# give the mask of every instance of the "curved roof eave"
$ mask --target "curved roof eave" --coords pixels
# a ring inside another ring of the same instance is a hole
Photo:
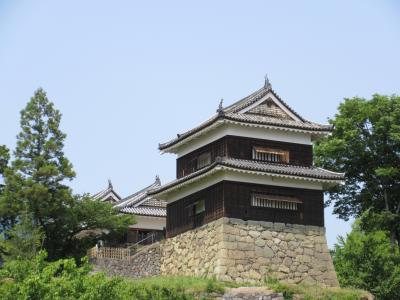
[[[176,149],[198,137],[210,131],[215,129],[223,124],[229,123],[243,126],[258,127],[269,129],[306,133],[309,133],[313,135],[326,135],[331,133],[331,127],[328,125],[321,125],[321,129],[309,129],[293,126],[285,126],[277,124],[266,124],[255,122],[246,122],[232,118],[226,117],[222,117],[214,120],[201,128],[194,130],[187,135],[183,134],[177,138],[168,142],[159,145],[159,150],[163,153],[169,153],[167,152],[175,153],[174,149]]]
[[[261,124],[275,127],[279,129],[302,129],[311,133],[322,132],[329,133],[333,128],[329,125],[324,125],[315,123],[307,120],[301,116],[283,100],[279,96],[272,88],[269,83],[258,90],[226,107],[222,109],[222,103],[216,114],[198,126],[181,134],[177,134],[176,138],[164,143],[159,144],[159,150],[166,152],[172,152],[168,150],[179,143],[183,142],[199,132],[211,126],[219,120],[227,120],[240,121],[247,124]],[[257,121],[249,117],[247,121],[243,114],[238,113],[245,108],[253,104],[267,96],[269,93],[273,95],[278,102],[293,116],[299,120],[296,122],[291,122],[286,120],[278,119],[266,121]]]
[[[228,170],[236,172],[242,172],[253,174],[268,176],[294,179],[334,184],[342,183],[344,178],[344,173],[338,173],[320,168],[311,168],[295,166],[274,164],[264,164],[264,166],[270,166],[275,167],[275,172],[273,168],[261,170],[251,164],[257,164],[256,160],[255,162],[244,160],[220,158],[210,165],[186,176],[175,180],[163,186],[149,191],[149,195],[158,196],[180,188],[222,170]],[[303,171],[311,171],[316,173],[314,176]],[[315,175],[320,171],[321,175],[317,175]],[[299,174],[302,170],[304,174]]]

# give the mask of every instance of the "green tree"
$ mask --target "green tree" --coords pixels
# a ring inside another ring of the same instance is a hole
[[[2,197],[3,193],[4,185],[3,180],[4,174],[8,166],[8,163],[10,158],[9,151],[7,147],[3,145],[0,145],[0,197]],[[4,220],[2,219],[0,219],[0,234],[3,230],[3,224]]]
[[[5,232],[11,229],[15,224],[17,219],[18,213],[21,208],[21,202],[18,198],[17,193],[11,192],[18,189],[18,181],[12,180],[7,180],[7,178],[11,178],[12,171],[9,165],[10,156],[8,148],[5,146],[0,146],[0,212],[0,236],[6,236]],[[8,182],[7,187],[9,188],[6,188],[6,182]]]
[[[129,226],[135,222],[134,218],[129,215],[121,215],[118,210],[114,208],[112,204],[94,200],[88,196],[81,196],[77,195],[74,201],[64,213],[57,216],[59,221],[60,227],[54,227],[54,232],[57,236],[50,241],[46,246],[46,250],[59,254],[53,258],[71,256],[79,257],[86,254],[86,250],[98,240],[109,241],[113,241],[120,240],[127,231]]]
[[[3,176],[5,169],[7,168],[10,157],[8,148],[6,146],[2,145],[0,147],[0,176]]]
[[[78,232],[98,229],[102,230],[100,234],[105,240],[116,234],[121,234],[133,221],[132,217],[126,216],[119,216],[117,211],[108,204],[89,200],[87,196],[73,195],[72,190],[66,183],[76,176],[71,164],[64,154],[63,149],[66,136],[59,128],[61,118],[61,114],[48,99],[45,92],[39,88],[21,112],[21,131],[17,137],[17,144],[14,154],[14,159],[4,173],[4,180],[5,184],[0,201],[0,217],[8,220],[7,226],[12,227],[19,222],[25,208],[32,217],[34,227],[40,227],[44,234],[43,246],[48,252],[49,258],[53,259],[73,255],[78,256],[84,253],[84,247],[93,239],[93,235],[84,235],[77,239]]]
[[[358,220],[353,226],[351,233],[345,238],[339,237],[333,252],[333,260],[335,268],[339,281],[342,286],[355,287],[367,290],[371,292],[379,299],[385,300],[400,299],[400,254],[397,248],[393,254],[390,249],[390,241],[388,233],[384,231],[373,231],[368,233],[361,231]]]
[[[6,231],[7,239],[0,239],[0,248],[2,249],[3,255],[7,260],[18,259],[33,259],[36,255],[41,247],[41,245],[43,238],[43,234],[39,226],[34,226],[32,216],[26,211],[19,216],[19,222],[9,230]]]
[[[363,214],[362,224],[363,229],[373,231],[379,229],[389,231],[393,250],[396,243],[400,248],[400,96],[385,96],[376,94],[369,100],[356,97],[351,99],[347,99],[339,105],[338,112],[330,122],[334,127],[333,134],[315,144],[315,152],[316,164],[326,168],[345,173],[345,184],[340,185],[329,191],[330,196],[327,205],[334,203],[334,213],[338,214],[340,218],[347,220],[351,217],[359,217]]]
[[[1,201],[3,194],[4,186],[3,181],[4,173],[7,167],[8,167],[9,157],[10,159],[9,151],[7,147],[1,144],[0,149],[0,212],[4,212],[6,208],[2,207],[3,201]],[[7,227],[8,221],[3,214],[0,213],[0,240],[1,242],[1,237],[5,235],[5,231]],[[5,252],[4,245],[3,246],[0,242],[0,256],[4,254]]]

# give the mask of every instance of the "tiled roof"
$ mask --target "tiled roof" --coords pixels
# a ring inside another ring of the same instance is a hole
[[[130,214],[152,216],[166,216],[166,202],[155,198],[148,195],[148,191],[157,188],[161,186],[161,183],[158,177],[154,183],[131,195],[123,199],[115,205],[122,213],[126,213]]]
[[[344,179],[344,173],[338,173],[315,167],[307,167],[284,164],[266,162],[251,160],[244,160],[224,157],[222,158],[217,158],[215,162],[206,167],[181,178],[175,180],[167,184],[151,190],[148,195],[154,195],[180,184],[212,171],[218,166],[228,169],[242,171],[252,171],[265,173],[273,176],[274,174],[307,179],[335,181],[340,181]]]
[[[120,210],[123,213],[139,215],[152,216],[166,217],[166,210],[165,208],[149,207],[142,206],[138,207],[126,207]]]
[[[105,189],[93,195],[92,196],[93,199],[98,200],[105,201],[109,198],[112,197],[116,202],[121,200],[121,198],[114,190],[111,182],[109,179],[108,183],[108,187]]]
[[[250,95],[238,101],[227,107],[219,109],[216,114],[206,121],[192,129],[181,134],[178,134],[176,138],[165,143],[159,144],[159,149],[164,150],[170,147],[215,123],[224,121],[225,120],[248,124],[256,124],[276,127],[279,128],[285,128],[315,132],[328,132],[332,130],[331,125],[324,125],[308,121],[302,117],[297,113],[278,96],[269,84]],[[250,107],[269,94],[272,94],[277,101],[279,102],[280,106],[272,100],[274,107],[270,108],[270,112],[268,115],[263,109],[255,110],[253,109],[248,112],[243,113],[242,111]],[[286,114],[284,109],[292,114],[293,118]]]
[[[117,208],[121,208],[138,204],[147,198],[148,196],[147,194],[148,190],[161,186],[161,183],[158,177],[155,182],[139,191],[128,196],[119,201],[116,205]]]
[[[327,170],[317,167],[311,167],[297,166],[285,164],[263,162],[259,161],[248,160],[234,159],[230,158],[228,159],[222,159],[220,164],[227,166],[249,170],[259,171],[277,174],[282,174],[302,177],[306,177],[319,179],[336,180],[344,180],[344,173],[338,173]]]
[[[279,119],[267,116],[252,114],[243,114],[229,113],[225,115],[225,119],[240,121],[248,123],[261,124],[277,126],[292,128],[299,129],[304,129],[314,131],[330,131],[332,126],[328,125],[323,125],[315,123],[309,121],[301,122],[289,119]]]
[[[280,98],[278,94],[272,89],[270,85],[264,85],[263,87],[250,95],[245,97],[242,99],[224,108],[224,112],[227,113],[234,112],[232,113],[237,113],[243,109],[256,102],[262,98],[270,92],[292,113],[300,119],[301,121],[305,122],[307,121],[303,118],[295,111],[284,101]]]

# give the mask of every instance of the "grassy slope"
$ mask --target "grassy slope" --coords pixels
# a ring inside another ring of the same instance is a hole
[[[207,293],[209,294],[214,293],[223,294],[224,289],[234,287],[242,286],[245,284],[237,284],[228,282],[224,282],[213,279],[186,277],[160,276],[162,277],[156,277],[133,280],[129,283],[137,287],[156,287],[170,289],[183,292],[190,298],[206,297]],[[292,299],[293,295],[298,294],[303,295],[303,300],[320,300],[324,299],[335,300],[358,300],[363,298],[367,293],[363,291],[354,289],[330,288],[323,288],[314,286],[296,285],[281,283],[275,280],[268,280],[265,285],[278,292],[283,292],[285,299]],[[255,284],[247,284],[251,286]]]
[[[318,300],[322,299],[337,300],[352,300],[364,299],[369,294],[364,291],[356,289],[344,288],[323,288],[316,286],[311,286],[300,284],[289,284],[280,282],[276,280],[271,279],[266,282],[266,285],[270,288],[278,292],[282,292],[286,300],[287,299],[292,299],[293,295],[297,294],[302,295],[304,300]]]

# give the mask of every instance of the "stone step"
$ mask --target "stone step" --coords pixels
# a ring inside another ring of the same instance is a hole
[[[277,293],[264,287],[241,287],[237,288],[232,288],[227,291],[222,297],[221,299],[228,300],[237,300],[241,299],[250,300],[285,300],[282,294],[283,293]]]

